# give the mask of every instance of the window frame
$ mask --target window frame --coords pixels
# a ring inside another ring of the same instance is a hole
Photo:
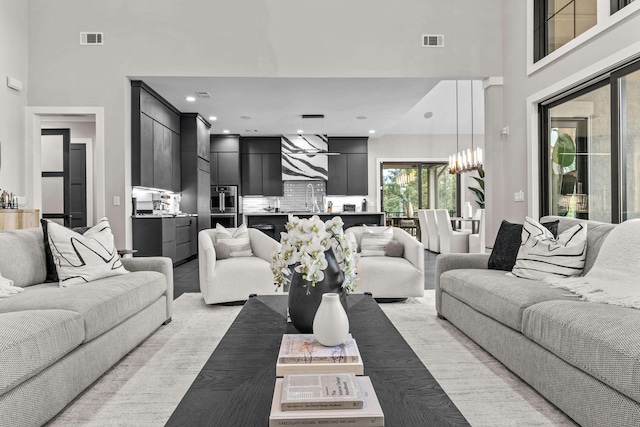
[[[635,0],[610,0],[610,15],[612,15],[627,6],[631,4]]]

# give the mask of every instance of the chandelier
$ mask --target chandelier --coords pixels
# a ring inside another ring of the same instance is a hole
[[[416,175],[412,174],[408,174],[404,172],[401,172],[400,174],[396,176],[396,182],[399,186],[404,187],[405,187],[409,184],[415,181],[416,177]]]
[[[461,152],[459,150],[459,136],[458,113],[458,82],[456,79],[456,149],[457,153],[449,156],[449,172],[452,174],[470,172],[474,170],[482,169],[482,149],[478,147],[474,149],[473,145],[473,119],[474,115],[473,92],[473,80],[470,81],[471,91],[471,147]]]

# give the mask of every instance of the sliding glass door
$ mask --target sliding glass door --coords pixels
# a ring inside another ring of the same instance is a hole
[[[640,60],[602,77],[598,81],[569,95],[541,106],[542,137],[541,142],[541,215],[554,215],[616,223],[633,218],[640,218]]]

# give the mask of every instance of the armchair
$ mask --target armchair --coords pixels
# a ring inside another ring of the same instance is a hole
[[[273,253],[280,248],[280,243],[258,230],[249,228],[248,232],[253,256],[245,257],[234,257],[223,259],[218,259],[215,252],[216,234],[216,229],[208,229],[200,231],[198,236],[199,256],[199,279],[201,291],[206,304],[212,304],[247,300],[250,294],[274,294],[278,291],[275,286],[270,266]],[[232,233],[235,229],[229,229]]]
[[[359,279],[356,288],[355,293],[371,292],[374,298],[397,298],[420,297],[424,296],[424,286],[425,282],[424,269],[424,245],[401,228],[393,227],[393,239],[403,244],[404,248],[402,257],[378,256],[368,256],[359,258],[357,269]],[[356,242],[360,253],[363,230],[361,226],[349,227],[344,233],[352,240]]]

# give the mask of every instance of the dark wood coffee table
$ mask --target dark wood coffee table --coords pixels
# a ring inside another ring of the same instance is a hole
[[[222,426],[226,427],[267,426],[275,380],[275,367],[282,334],[298,332],[286,320],[287,296],[256,296],[249,299],[167,422],[166,426]],[[370,376],[385,415],[385,425],[393,427],[418,427],[469,426],[466,420],[429,372],[370,295],[349,295],[349,315],[351,332],[358,344],[364,364],[365,375]]]

